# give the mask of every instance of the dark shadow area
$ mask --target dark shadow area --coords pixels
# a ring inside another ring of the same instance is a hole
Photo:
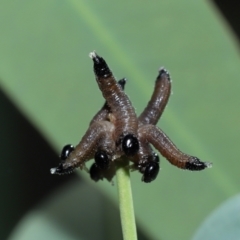
[[[239,19],[240,3],[239,1],[229,0],[230,1],[218,0],[213,0],[212,2],[214,3],[217,8],[221,13],[224,17],[227,22],[237,37],[238,41],[238,44],[240,44],[240,23]]]
[[[70,199],[70,195],[62,196],[62,200],[53,204],[50,209],[46,209],[48,216],[68,232],[76,236],[80,234],[89,240],[93,230],[98,230],[101,236],[106,236],[102,239],[122,239],[120,221],[118,208],[101,193],[94,189],[76,174],[60,176],[50,174],[50,168],[56,166],[59,161],[58,156],[34,126],[29,122],[4,93],[0,88],[0,109],[1,113],[0,124],[0,130],[1,142],[0,146],[2,171],[1,176],[1,203],[0,210],[2,225],[1,223],[0,239],[7,239],[12,230],[23,216],[30,210],[46,198],[55,190],[60,187],[77,185],[76,190],[76,196],[74,203]],[[148,240],[141,230],[138,230],[138,240]],[[64,212],[63,207],[69,199],[68,205],[71,210]],[[80,214],[73,214],[77,210]],[[81,193],[81,186],[84,186],[82,191]],[[87,218],[87,213],[91,216]]]
[[[56,188],[76,178],[76,175],[66,176],[61,177],[51,175],[49,171],[50,168],[57,165],[59,161],[57,154],[50,147],[46,141],[24,116],[23,116],[0,89],[0,109],[1,113],[0,124],[0,130],[1,142],[0,146],[1,158],[1,165],[2,169],[1,174],[1,201],[0,210],[1,220],[4,222],[0,225],[3,227],[0,232],[0,239],[6,239],[10,231],[24,214],[25,213],[41,201],[51,192]]]

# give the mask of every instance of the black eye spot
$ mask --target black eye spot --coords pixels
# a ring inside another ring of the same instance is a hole
[[[95,154],[95,162],[99,169],[108,169],[110,161],[108,155],[105,151],[97,151]]]
[[[74,150],[74,146],[70,144],[66,145],[65,145],[62,150],[60,157],[61,160],[65,160],[69,157],[70,153]]]
[[[159,171],[159,164],[156,162],[152,162],[154,161],[150,162],[149,162],[146,167],[143,175],[142,180],[143,181],[147,183],[148,183],[156,179],[157,176]]]
[[[137,152],[139,149],[139,143],[137,138],[131,134],[129,134],[125,136],[124,137],[122,141],[122,149],[127,156],[132,156],[137,153]]]
[[[98,167],[96,163],[93,163],[89,171],[91,179],[97,182],[98,181],[103,179],[102,172],[100,168]]]

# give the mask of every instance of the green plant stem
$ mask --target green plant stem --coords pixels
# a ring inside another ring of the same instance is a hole
[[[123,238],[125,240],[137,240],[137,236],[135,219],[133,203],[131,187],[129,168],[129,161],[125,158],[121,158],[117,166],[117,171],[116,173],[118,190],[119,200],[120,215],[122,228]]]

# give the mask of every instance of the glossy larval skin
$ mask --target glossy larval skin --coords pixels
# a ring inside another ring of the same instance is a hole
[[[137,136],[138,122],[136,114],[134,109],[128,97],[122,89],[117,82],[110,69],[103,58],[99,56],[95,53],[92,53],[92,59],[94,64],[93,66],[95,74],[96,80],[104,98],[105,98],[111,110],[114,117],[114,122],[115,130],[113,136],[113,138],[119,148],[123,152],[128,156],[134,155],[139,149],[138,144]]]
[[[89,128],[79,143],[75,148],[71,145],[66,145],[63,149],[61,155],[61,161],[58,167],[50,169],[52,174],[64,174],[72,172],[75,168],[80,167],[81,169],[85,168],[85,162],[93,158],[96,159],[89,171],[91,177],[95,182],[105,178],[111,182],[116,170],[115,167],[115,161],[121,161],[121,157],[126,157],[133,163],[129,166],[133,170],[138,170],[142,175],[142,181],[148,183],[156,179],[160,169],[160,160],[158,155],[153,151],[152,146],[173,165],[182,169],[197,171],[210,167],[211,163],[203,162],[198,158],[182,152],[176,146],[162,130],[156,126],[168,102],[171,92],[171,79],[169,74],[164,68],[160,68],[156,79],[153,93],[149,102],[141,114],[137,118],[134,108],[124,90],[126,79],[122,79],[117,82],[112,72],[104,59],[93,52],[89,54],[93,61],[93,65],[96,81],[106,101],[102,108],[100,109],[90,122]]]

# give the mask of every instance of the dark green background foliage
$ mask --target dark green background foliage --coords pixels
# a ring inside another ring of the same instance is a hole
[[[1,180],[1,239],[113,239],[121,239],[120,224],[117,209],[117,188],[106,181],[96,183],[92,182],[84,171],[79,171],[73,176],[51,176],[48,169],[57,165],[57,155],[52,149],[59,152],[64,144],[69,143],[77,144],[87,128],[89,121],[104,101],[95,81],[91,61],[88,56],[89,51],[95,50],[106,59],[117,78],[127,77],[126,91],[139,114],[149,99],[159,67],[164,66],[171,72],[173,89],[170,101],[161,120],[158,124],[170,137],[180,149],[203,160],[213,162],[213,168],[202,172],[190,172],[177,169],[161,157],[161,171],[156,181],[149,184],[142,183],[140,173],[132,172],[132,187],[137,221],[141,239],[190,239],[207,216],[222,203],[239,192],[239,158],[240,152],[239,113],[239,52],[232,34],[221,17],[211,4],[205,1],[105,1],[77,0],[7,1],[2,0],[0,10],[0,36],[1,132],[1,163],[2,167]]]

